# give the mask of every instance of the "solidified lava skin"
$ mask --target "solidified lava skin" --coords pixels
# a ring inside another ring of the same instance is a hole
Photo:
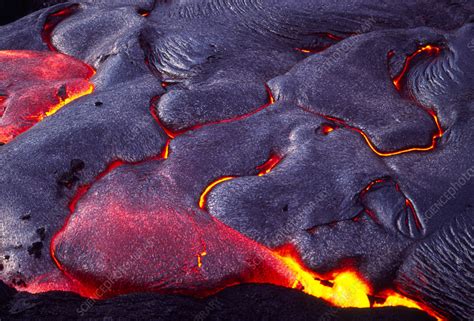
[[[58,53],[23,51],[0,51],[0,91],[2,95],[0,101],[0,108],[3,112],[0,121],[0,142],[7,143],[45,118],[52,115],[72,101],[93,92],[94,86],[89,79],[96,73],[91,67],[71,57]]]

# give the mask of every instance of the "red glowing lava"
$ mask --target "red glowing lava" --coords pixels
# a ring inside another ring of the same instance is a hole
[[[0,121],[0,142],[7,143],[20,134],[24,132],[40,121],[56,112],[70,102],[78,98],[93,92],[94,88],[93,84],[89,81],[95,72],[93,68],[71,57],[57,53],[28,51],[0,51],[0,97],[0,110],[3,111]]]
[[[326,125],[322,125],[322,133],[325,135],[327,135],[335,130],[335,127],[330,125],[324,124]]]
[[[79,5],[75,4],[70,6],[52,14],[47,17],[42,33],[42,38],[43,42],[47,45],[50,50],[56,52],[58,51],[52,43],[51,38],[53,32],[57,25],[77,11]]]
[[[263,164],[257,167],[256,169],[259,170],[258,176],[263,176],[269,173],[281,162],[282,158],[282,157],[276,154],[271,154],[270,158]]]
[[[143,9],[139,9],[138,8],[137,13],[143,17],[145,17],[145,18],[149,16],[150,15],[150,11],[148,10]]]

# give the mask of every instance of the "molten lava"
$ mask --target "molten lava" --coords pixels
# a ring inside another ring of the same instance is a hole
[[[7,143],[20,134],[26,131],[38,122],[55,113],[70,102],[93,92],[94,86],[89,80],[95,73],[93,68],[71,57],[57,53],[28,51],[0,51],[0,105],[0,110],[3,111],[0,121],[0,142]]]
[[[282,157],[276,154],[271,154],[270,158],[263,164],[257,167],[256,169],[259,170],[258,176],[263,176],[269,173],[281,162],[282,158]]]
[[[370,307],[370,303],[367,295],[370,293],[370,287],[358,274],[355,270],[349,269],[332,273],[333,275],[325,278],[304,267],[304,265],[298,255],[296,249],[290,245],[274,251],[276,257],[284,263],[294,276],[294,281],[291,287],[299,289],[308,294],[325,300],[335,306],[344,307]]]
[[[388,290],[375,294],[378,299],[374,304],[369,300],[369,296],[373,296],[373,289],[353,267],[344,268],[332,272],[324,276],[319,275],[305,267],[296,250],[293,246],[285,246],[281,248],[274,250],[274,255],[287,266],[295,279],[290,287],[298,289],[308,294],[322,299],[338,307],[353,307],[358,308],[400,306],[422,310],[434,317],[439,321],[444,320],[437,313],[411,299],[407,298],[400,294],[391,290]]]
[[[365,141],[369,148],[376,154],[381,157],[390,157],[407,153],[414,152],[424,152],[433,150],[436,148],[438,140],[443,136],[444,132],[440,124],[438,117],[434,111],[430,109],[425,109],[430,116],[432,117],[433,121],[437,128],[437,130],[432,136],[432,141],[429,146],[421,147],[412,147],[404,149],[396,150],[388,152],[381,151],[374,145],[370,139],[367,134],[360,129],[356,127],[352,126],[348,124],[343,120],[335,117],[322,114],[314,111],[308,108],[299,106],[300,108],[307,112],[317,115],[335,123],[342,127],[349,129],[356,132],[360,134]],[[323,128],[323,134],[326,130],[327,133],[331,132],[334,128]]]
[[[52,14],[47,17],[42,33],[42,38],[43,42],[47,45],[50,50],[56,52],[58,51],[52,43],[51,38],[53,32],[57,25],[70,16],[76,12],[80,5],[75,4],[70,6]]]
[[[329,43],[322,46],[320,46],[316,48],[296,48],[294,49],[302,53],[308,54],[312,54],[321,52],[332,46],[334,44],[344,39],[343,37],[337,36],[333,34],[329,33],[325,32],[327,33],[316,33],[318,36],[328,41]]]
[[[335,130],[335,127],[330,125],[325,124],[323,125],[322,126],[322,133],[325,135],[327,135]]]
[[[410,65],[415,57],[419,56],[421,54],[426,54],[432,56],[438,55],[441,51],[441,48],[433,45],[427,45],[425,46],[420,48],[416,51],[410,55],[406,57],[402,71],[393,79],[393,83],[397,90],[401,91],[402,89],[402,82],[405,76],[409,69]],[[390,54],[389,52],[389,58],[394,55],[392,51]]]
[[[207,197],[208,195],[213,189],[215,187],[221,183],[236,178],[235,176],[228,176],[220,178],[208,185],[202,193],[199,200],[199,208],[204,209],[207,201]]]
[[[294,250],[290,248],[270,250],[217,221],[207,227],[200,227],[190,215],[190,221],[180,222],[186,226],[194,223],[199,246],[186,249],[182,243],[184,253],[195,251],[185,259],[192,257],[196,260],[194,264],[201,272],[193,270],[186,271],[186,275],[200,278],[208,263],[211,267],[222,260],[215,255],[225,248],[230,248],[237,243],[242,252],[250,257],[254,255],[261,260],[248,275],[242,275],[215,288],[214,292],[227,286],[243,282],[266,282],[299,289],[309,294],[327,301],[336,306],[345,307],[370,307],[371,288],[353,267],[336,271],[329,276],[323,277],[306,268]],[[2,137],[8,137],[7,141],[44,118],[52,115],[71,101],[92,92],[94,87],[88,80],[95,74],[92,68],[72,58],[56,53],[18,52],[0,52],[0,66],[10,66],[0,70],[3,78],[11,80],[17,77],[22,85],[17,88],[9,83],[2,82],[2,88],[8,88],[7,92],[0,91],[0,104],[3,117],[2,122],[9,117],[17,120],[18,130],[6,132],[7,126],[2,123]],[[170,141],[186,131],[173,132],[163,126],[156,112],[156,98],[151,103],[151,115],[169,137],[160,155],[137,163],[129,163],[119,160],[113,162],[89,184],[80,186],[69,204],[70,214],[62,228],[55,234],[50,243],[50,252],[52,260],[61,272],[61,276],[49,276],[35,281],[28,287],[28,291],[37,292],[59,289],[71,289],[87,297],[98,298],[96,285],[83,283],[79,276],[65,268],[56,255],[57,243],[68,231],[72,216],[76,212],[78,203],[89,191],[93,184],[97,182],[114,170],[124,165],[134,165],[147,161],[168,158]],[[382,306],[401,305],[421,309],[432,313],[415,302],[391,291],[390,293],[382,297],[385,301],[372,306]],[[196,126],[186,130],[194,130],[207,125],[231,122],[247,118],[269,106],[275,102],[270,89],[266,86],[269,97],[268,103],[247,114],[224,120]],[[259,176],[267,175],[282,161],[283,157],[272,153],[267,161],[256,168]],[[199,208],[205,209],[208,194],[219,184],[236,177],[228,176],[214,181],[206,187],[199,199]],[[35,95],[37,104],[27,109],[25,97],[30,98]],[[321,129],[326,136],[336,128],[326,124]],[[219,244],[207,239],[214,233],[220,234]],[[330,120],[355,130],[342,121],[327,117]],[[175,222],[162,220],[168,225],[171,233]],[[439,130],[441,138],[442,131],[436,116],[433,115]],[[35,120],[27,124],[21,123],[21,119]],[[10,74],[8,70],[16,70],[17,74]],[[407,200],[407,206],[413,209],[411,202]],[[58,13],[58,17],[64,17],[66,13]],[[366,135],[360,132],[372,147]],[[127,213],[120,213],[122,217],[127,217]],[[164,219],[169,213],[161,213]],[[62,276],[62,284],[56,281]],[[131,226],[138,229],[144,226]],[[100,228],[113,228],[105,226]]]

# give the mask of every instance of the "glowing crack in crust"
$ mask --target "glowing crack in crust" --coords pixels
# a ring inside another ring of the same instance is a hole
[[[430,151],[435,149],[439,140],[439,139],[443,137],[444,132],[439,121],[438,117],[434,111],[427,109],[427,113],[432,117],[433,121],[437,128],[437,132],[432,135],[432,141],[430,145],[425,147],[414,147],[386,152],[384,151],[380,151],[372,142],[366,133],[360,129],[356,127],[350,125],[345,121],[335,117],[319,113],[305,107],[300,106],[304,111],[323,117],[329,121],[333,122],[341,127],[349,129],[358,133],[365,141],[368,147],[377,155],[381,157],[391,157],[403,154],[415,152],[425,152]],[[333,131],[336,128],[325,124],[323,127],[323,132],[327,134]]]

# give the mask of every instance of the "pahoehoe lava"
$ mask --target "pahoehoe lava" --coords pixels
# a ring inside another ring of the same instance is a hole
[[[367,308],[368,315],[384,315],[389,305],[419,309],[439,320],[468,320],[472,319],[474,179],[474,5],[473,1],[277,0],[121,0],[105,1],[79,0],[56,4],[0,28],[0,280],[9,286],[0,310],[21,316],[13,303],[24,298],[55,303],[54,294],[38,294],[50,291],[70,291],[68,304],[74,306],[77,294],[92,300],[103,299],[97,309],[127,298],[138,308],[143,299],[166,306],[167,294],[176,299],[169,307],[187,306],[192,310],[206,309],[213,302],[225,302],[207,314],[233,310],[229,302],[239,295],[260,297],[266,307],[268,297],[310,300],[298,291],[320,298],[336,308],[307,307],[343,321],[350,308]],[[137,297],[134,292],[151,292]]]

